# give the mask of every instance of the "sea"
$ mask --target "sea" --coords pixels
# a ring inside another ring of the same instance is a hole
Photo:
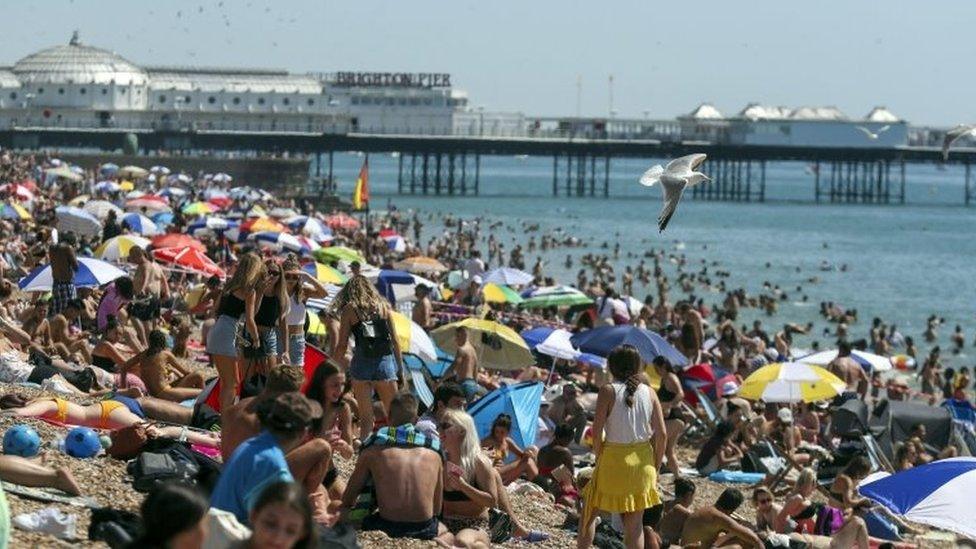
[[[970,365],[975,352],[948,353],[949,336],[956,325],[961,325],[971,346],[976,338],[976,293],[972,277],[976,274],[976,206],[964,207],[964,171],[958,166],[908,165],[905,185],[906,205],[814,203],[814,176],[808,165],[798,162],[768,163],[766,202],[726,202],[695,200],[687,193],[665,233],[659,233],[656,222],[661,206],[660,189],[640,187],[636,180],[650,165],[667,160],[614,159],[611,164],[609,198],[552,196],[552,157],[481,157],[479,197],[397,195],[398,158],[373,154],[368,158],[373,209],[415,210],[436,216],[425,223],[422,244],[444,231],[437,221],[442,213],[464,218],[482,217],[504,224],[497,230],[502,242],[526,242],[529,236],[522,228],[523,221],[540,225],[537,235],[557,229],[591,243],[583,248],[562,248],[525,255],[529,267],[541,255],[547,271],[561,283],[575,284],[579,256],[585,253],[610,254],[615,243],[620,243],[620,258],[614,264],[619,276],[625,265],[635,266],[647,250],[656,249],[686,256],[689,270],[698,270],[704,260],[711,271],[728,271],[727,288],[743,288],[752,295],[762,292],[764,281],[778,285],[788,295],[773,318],[748,308],[739,315],[742,323],[762,318],[769,332],[786,322],[815,323],[810,337],[796,339],[796,345],[808,346],[816,339],[826,349],[834,339],[823,332],[835,328],[819,315],[819,303],[829,301],[858,310],[859,322],[849,328],[852,339],[867,337],[872,318],[879,317],[916,341],[921,353],[929,347],[922,338],[927,318],[933,314],[946,320],[934,345],[942,345],[945,365]],[[340,194],[350,195],[364,156],[352,153],[335,155],[333,168]],[[722,293],[695,291],[709,303],[721,302]],[[656,289],[635,283],[635,297],[641,299]],[[563,263],[567,254],[577,256],[572,268],[566,270]],[[896,169],[892,168],[892,189],[897,192]],[[680,289],[672,283],[672,300]]]

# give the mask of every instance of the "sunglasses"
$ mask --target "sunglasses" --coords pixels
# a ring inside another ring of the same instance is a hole
[[[439,424],[438,429],[443,432],[453,427],[453,425],[449,423],[445,422]]]
[[[767,504],[772,502],[772,499],[766,498],[762,498],[757,500],[757,503],[761,505],[763,504]]]

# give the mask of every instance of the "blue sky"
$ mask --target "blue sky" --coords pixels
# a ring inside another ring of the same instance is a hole
[[[315,1],[224,0],[220,1],[46,0],[3,3],[4,30],[0,35],[0,65],[9,65],[30,52],[67,40],[76,27],[85,43],[114,50],[136,63],[276,67],[294,71],[343,70],[450,72],[455,85],[468,90],[473,104],[500,110],[519,110],[532,115],[575,114],[578,76],[582,79],[581,113],[605,117],[609,110],[608,75],[614,75],[614,108],[620,116],[667,118],[686,112],[702,101],[710,101],[726,112],[735,112],[751,101],[782,105],[836,105],[851,116],[862,116],[875,105],[885,105],[914,124],[945,125],[976,121],[972,68],[976,52],[971,23],[976,20],[976,2],[843,1],[789,2],[768,0],[691,2],[534,0],[450,1]],[[957,77],[959,85],[946,84]]]

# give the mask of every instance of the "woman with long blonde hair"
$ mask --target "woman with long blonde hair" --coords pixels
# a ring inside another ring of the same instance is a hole
[[[466,547],[487,547],[490,543],[488,532],[488,509],[499,506],[500,498],[494,478],[495,473],[490,462],[482,452],[476,427],[471,416],[462,410],[447,409],[443,414],[438,429],[446,457],[442,522],[455,536],[455,542]]]
[[[365,437],[372,432],[374,424],[372,397],[374,389],[381,400],[385,413],[388,413],[390,404],[397,391],[397,380],[402,357],[396,334],[390,305],[377,291],[371,282],[362,275],[356,275],[349,280],[337,296],[340,320],[338,339],[335,351],[335,359],[347,367],[352,383],[353,393],[358,405],[360,422],[360,436]],[[355,339],[355,346],[351,362],[345,358],[350,335]]]
[[[259,350],[252,358],[253,363],[258,366],[258,372],[266,372],[272,367],[278,364],[280,351],[283,362],[288,360],[284,343],[279,341],[278,334],[287,334],[286,318],[289,311],[289,302],[285,280],[282,274],[282,267],[269,259],[265,264],[266,275],[260,304],[254,316],[261,341]]]
[[[282,356],[287,356],[289,365],[304,367],[306,308],[306,300],[312,298],[325,298],[328,294],[328,290],[313,276],[303,269],[294,255],[290,255],[281,265],[284,276],[289,305],[285,320],[286,326],[283,339],[284,349]]]
[[[233,275],[225,284],[215,308],[216,321],[207,336],[206,350],[212,357],[217,370],[221,388],[219,402],[222,411],[229,408],[234,402],[237,396],[242,368],[237,343],[237,324],[244,322],[244,332],[249,338],[252,346],[260,346],[261,340],[254,317],[259,305],[265,282],[265,267],[259,256],[253,253],[246,253],[241,255]]]

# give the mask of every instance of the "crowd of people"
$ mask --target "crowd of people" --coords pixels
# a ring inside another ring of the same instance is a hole
[[[131,533],[133,546],[313,547],[356,530],[431,541],[446,547],[486,547],[511,540],[543,544],[555,533],[530,525],[512,498],[532,493],[562,511],[579,547],[623,545],[627,547],[868,547],[874,541],[906,539],[920,530],[858,494],[857,485],[880,466],[858,453],[824,483],[826,468],[836,466],[843,434],[832,430],[832,414],[852,400],[876,410],[892,401],[973,403],[970,370],[943,368],[935,346],[919,367],[919,391],[912,390],[904,373],[884,378],[855,359],[856,350],[916,358],[913,341],[877,318],[861,341],[852,336],[858,313],[829,302],[820,307],[839,352],[823,365],[843,382],[833,397],[779,404],[738,395],[745,379],[761,367],[802,357],[792,338],[812,336],[813,326],[788,323],[768,334],[761,320],[739,326],[740,310],[752,308],[771,315],[786,292],[771,283],[758,297],[725,286],[726,273],[705,264],[695,273],[686,258],[652,250],[615,275],[620,246],[565,259],[566,270],[580,263],[575,290],[585,301],[528,310],[486,294],[494,268],[507,267],[527,277],[509,290],[526,294],[574,281],[556,280],[540,257],[523,273],[537,247],[535,235],[507,250],[493,226],[483,221],[441,217],[442,232],[421,243],[435,217],[392,210],[358,220],[231,182],[231,178],[101,165],[84,171],[55,158],[1,152],[0,195],[6,205],[0,222],[0,381],[4,382],[3,415],[104,430],[120,452],[123,431],[141,430],[212,456],[220,471],[211,483],[165,482],[153,487],[143,502],[141,526]],[[485,333],[451,321],[472,317],[519,332],[541,326],[582,334],[604,326],[623,326],[658,337],[675,353],[650,356],[638,345],[620,344],[592,360],[534,353],[534,364],[505,369],[483,361],[483,348],[500,343]],[[546,387],[528,445],[515,436],[517,418],[500,412],[481,430],[469,411],[485,395],[522,381],[537,381]],[[54,487],[74,496],[83,492],[69,471],[9,455],[0,457],[0,479],[22,485]],[[451,350],[444,372],[408,376],[402,317],[423,334],[450,332],[436,339]],[[934,448],[921,423],[893,451],[891,470],[902,470],[967,451],[951,443]],[[123,271],[105,281],[84,282],[85,258],[102,257],[107,242],[146,236],[110,261]],[[408,296],[379,289],[379,274],[418,257],[429,260]],[[750,494],[728,485],[714,501],[700,501],[702,480],[719,472],[760,473]],[[179,249],[198,247],[204,259],[186,263],[159,254],[161,238],[181,236]],[[300,235],[302,247],[247,235],[258,221],[274,232]],[[539,235],[539,250],[582,247],[588,243],[558,233]],[[67,204],[98,219],[95,231],[65,221]],[[19,287],[45,268],[51,282],[40,289]],[[723,300],[709,305],[695,293],[701,288],[720,289]],[[892,538],[870,530],[868,515],[896,531]],[[940,321],[932,317],[923,338],[934,342]],[[35,399],[17,393],[24,382],[41,389]],[[633,299],[635,286],[657,288],[644,299]],[[748,498],[756,520],[737,514]],[[959,327],[952,338],[955,349],[966,343]],[[707,378],[690,378],[692,369],[709,372]],[[664,264],[677,265],[676,276],[666,274]],[[317,254],[330,248],[348,255]]]

